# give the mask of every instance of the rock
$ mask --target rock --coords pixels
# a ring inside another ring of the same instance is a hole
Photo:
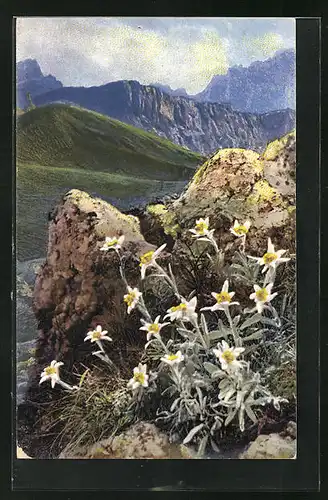
[[[175,223],[185,229],[193,227],[196,219],[209,216],[211,227],[217,230],[216,235],[220,248],[224,249],[230,247],[235,241],[229,230],[235,218],[241,221],[250,219],[252,223],[246,245],[246,251],[257,254],[266,251],[267,237],[271,236],[274,244],[295,253],[295,142],[295,131],[270,144],[262,156],[253,151],[238,149],[226,149],[220,150],[199,168],[190,183],[187,189],[180,198],[166,207],[169,212],[175,212]]]
[[[147,422],[140,422],[135,424],[122,433],[115,437],[103,440],[90,447],[78,448],[74,450],[64,450],[59,457],[63,459],[161,459],[189,459],[194,458],[185,446],[181,447],[178,445],[169,443],[168,436],[160,431],[155,425]]]
[[[79,355],[84,356],[86,351],[90,353],[90,347],[83,342],[88,329],[98,324],[107,329],[114,342],[110,345],[115,347],[115,341],[122,343],[124,334],[134,335],[137,327],[135,314],[127,315],[123,297],[127,290],[119,273],[119,260],[115,251],[104,252],[100,251],[106,236],[125,235],[125,240],[123,245],[126,276],[130,286],[136,286],[140,276],[139,255],[156,248],[146,242],[140,232],[139,221],[133,216],[124,214],[103,200],[93,198],[86,193],[76,190],[71,190],[52,214],[49,229],[49,241],[46,262],[41,268],[37,277],[34,290],[34,310],[38,321],[39,331],[37,346],[37,359],[41,364],[57,357],[72,363]]]
[[[286,433],[290,436],[295,439],[297,438],[297,426],[295,422],[291,421],[289,421],[286,429]]]
[[[278,434],[271,434],[267,435],[259,435],[254,442],[251,443],[248,449],[239,456],[240,459],[289,459],[296,458],[296,440],[291,440],[291,438],[284,438]]]
[[[31,457],[26,454],[22,449],[23,448],[17,447],[16,452],[16,457],[19,459],[31,459]]]

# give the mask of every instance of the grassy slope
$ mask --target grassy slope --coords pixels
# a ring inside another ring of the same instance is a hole
[[[202,162],[202,157],[155,135],[88,110],[71,106],[57,104],[36,108],[18,117],[17,159],[19,163],[37,164],[45,166],[64,167],[70,167],[114,173],[124,174],[129,176],[134,175],[144,178],[170,180],[180,180],[188,178],[197,165]]]
[[[62,105],[54,105],[29,111],[18,118],[17,135],[17,253],[20,260],[30,259],[45,256],[47,229],[47,214],[58,201],[60,196],[72,188],[78,188],[112,201],[120,208],[127,208],[131,202],[145,200],[171,192],[180,190],[202,160],[200,156],[178,147],[167,141],[93,112]]]

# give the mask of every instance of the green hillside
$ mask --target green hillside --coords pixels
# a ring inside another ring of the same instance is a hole
[[[73,188],[84,190],[112,202],[122,210],[136,203],[145,202],[154,197],[180,191],[197,167],[203,161],[202,157],[156,136],[93,112],[65,105],[53,105],[34,109],[25,113],[17,118],[17,142],[16,152],[17,160],[16,179],[17,201],[16,211],[17,229],[17,255],[20,261],[46,256],[48,214],[58,201],[62,194]]]
[[[114,173],[151,179],[180,180],[188,178],[192,172],[202,161],[202,157],[155,135],[94,112],[73,106],[57,104],[33,109],[22,115],[18,116],[17,125],[18,132],[16,153],[18,163],[24,163],[67,168],[75,168]]]

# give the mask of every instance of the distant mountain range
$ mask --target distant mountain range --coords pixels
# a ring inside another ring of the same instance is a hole
[[[222,76],[215,77],[204,92],[193,97],[188,96],[185,89],[174,90],[167,86],[159,84],[143,85],[136,81],[119,81],[93,87],[65,87],[51,75],[44,77],[36,60],[26,60],[17,64],[17,105],[24,101],[24,92],[30,91],[34,105],[38,106],[53,103],[74,104],[92,110],[153,133],[198,153],[209,155],[221,148],[234,147],[251,149],[261,152],[267,143],[287,133],[295,127],[295,113],[292,108],[282,109],[278,106],[274,111],[261,113],[237,111],[232,104],[214,102],[215,95],[224,88]],[[264,93],[267,84],[267,93],[269,97],[271,88],[264,77],[257,82],[262,82],[262,95],[251,83],[243,89],[236,90],[242,81],[240,76],[237,84],[230,83],[230,94],[245,107],[271,107]],[[249,68],[229,69],[230,74],[261,74],[260,68],[271,66],[273,72],[277,71],[272,62],[273,58],[263,62],[253,63]],[[286,51],[275,57],[284,61],[287,53],[287,58],[291,58],[291,52]],[[271,81],[276,81],[279,88],[281,76],[275,73],[271,77]],[[227,99],[227,89],[222,99]],[[279,66],[286,69],[284,63]]]
[[[211,102],[230,103],[234,109],[248,112],[263,113],[288,108],[295,109],[296,105],[295,98],[295,90],[296,64],[295,51],[291,48],[290,50],[278,51],[275,56],[264,61],[257,61],[253,63],[248,67],[236,66],[229,68],[227,74],[214,76],[205,90],[195,96],[196,100],[204,102]]]
[[[62,83],[53,76],[52,75],[44,76],[37,61],[33,59],[27,59],[16,64],[16,103],[17,107],[23,109],[27,107],[29,103],[28,101],[27,94],[30,93],[32,99],[37,95],[56,89],[63,87]]]

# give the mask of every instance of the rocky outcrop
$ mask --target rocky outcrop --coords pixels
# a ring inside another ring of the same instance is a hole
[[[244,148],[262,152],[267,143],[289,132],[295,125],[295,112],[289,109],[270,113],[263,115],[242,112],[234,110],[230,104],[225,104],[206,102],[198,102],[188,97],[170,95],[158,88],[148,85],[142,85],[135,81],[117,81],[102,86],[89,88],[79,87],[65,87],[37,96],[33,102],[37,105],[41,105],[58,102],[75,104],[111,117],[166,138],[177,144],[206,155],[212,154],[219,148]]]
[[[130,286],[136,286],[140,275],[138,255],[155,248],[145,241],[140,232],[138,220],[132,216],[123,214],[109,204],[99,199],[94,199],[84,192],[72,190],[63,198],[62,202],[52,213],[49,228],[49,238],[47,258],[38,275],[34,290],[34,309],[38,323],[39,331],[36,354],[39,365],[54,358],[64,359],[69,363],[80,356],[84,357],[91,348],[83,342],[87,330],[98,324],[102,325],[113,339],[110,349],[115,350],[115,346],[120,345],[120,356],[126,356],[126,340],[129,335],[138,343],[136,336],[136,320],[132,314],[128,317],[123,299],[126,289],[119,273],[118,257],[115,251],[103,252],[99,250],[106,236],[125,235],[124,248],[125,271]]]
[[[174,221],[175,227],[191,228],[198,217],[209,217],[211,226],[217,230],[216,234],[220,248],[224,249],[234,241],[229,230],[235,218],[241,221],[250,219],[252,223],[247,244],[247,251],[259,253],[266,251],[267,237],[271,236],[275,244],[282,248],[295,252],[295,198],[296,194],[295,181],[296,166],[295,161],[295,133],[293,132],[269,145],[262,156],[253,151],[238,149],[227,149],[221,150],[200,167],[189,184],[186,190],[179,199],[167,205],[166,209]]]
[[[59,457],[62,459],[187,459],[191,459],[193,456],[186,446],[174,444],[170,443],[167,435],[162,432],[153,424],[146,422],[138,422],[122,433],[112,438],[106,439],[99,442],[90,447],[83,447],[72,449],[72,448],[64,450]]]
[[[280,435],[275,433],[267,435],[259,435],[254,442],[251,443],[249,447],[239,458],[242,459],[291,459],[296,458],[296,440],[289,436],[283,437]]]

